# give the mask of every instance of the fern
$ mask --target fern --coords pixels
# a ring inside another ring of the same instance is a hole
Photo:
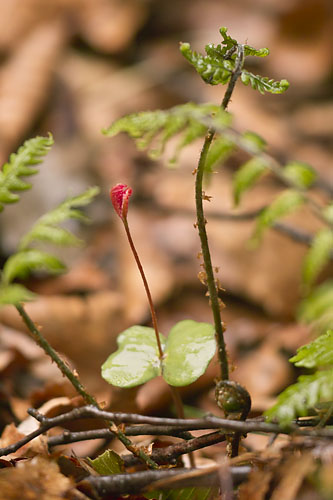
[[[300,192],[292,190],[285,190],[266,208],[261,212],[257,219],[255,233],[253,238],[253,242],[257,242],[261,239],[263,232],[274,224],[278,219],[288,215],[294,211],[302,205],[305,201],[304,196]]]
[[[181,43],[180,50],[183,55],[194,67],[204,81],[212,85],[225,84],[229,82],[232,74],[235,70],[236,60],[236,53],[239,46],[238,42],[227,34],[227,28],[221,28],[220,32],[223,38],[222,43],[216,46],[210,44],[205,47],[206,56],[191,50],[190,43]],[[289,86],[288,80],[275,81],[266,77],[259,76],[242,69],[241,76],[241,81],[246,85],[250,84],[252,88],[262,93],[267,92],[275,94],[283,93]],[[244,56],[253,56],[264,57],[269,54],[268,48],[256,49],[248,45],[240,45],[244,50]]]
[[[311,285],[322,271],[329,261],[333,251],[333,230],[329,228],[324,228],[317,232],[317,233],[313,239],[311,246],[305,257],[303,264],[303,282],[307,285]]]
[[[4,165],[0,174],[0,211],[4,209],[4,204],[13,203],[17,202],[19,199],[19,195],[14,193],[16,191],[23,191],[31,188],[32,185],[22,180],[21,177],[31,176],[38,172],[38,168],[33,168],[31,167],[40,163],[41,163],[42,159],[48,152],[53,144],[53,138],[51,134],[47,137],[36,137],[28,140],[19,148],[17,152],[10,155],[9,162]]]
[[[233,192],[234,202],[236,206],[239,204],[243,192],[252,187],[256,180],[257,180],[264,174],[267,169],[267,163],[263,160],[258,157],[254,157],[239,168],[233,178]]]
[[[315,288],[300,304],[298,311],[298,320],[308,324],[313,324],[320,333],[329,329],[333,329],[333,310],[332,306],[333,302],[333,280],[328,280]]]
[[[67,230],[57,226],[61,223],[70,219],[77,219],[86,222],[89,220],[82,212],[74,207],[83,207],[90,203],[94,197],[98,194],[99,190],[97,187],[92,187],[83,193],[77,196],[69,198],[54,209],[38,219],[31,229],[21,240],[19,244],[19,249],[24,250],[34,241],[44,241],[58,245],[76,245],[82,242],[73,234]]]
[[[298,367],[313,368],[320,366],[330,365],[333,364],[333,330],[328,330],[325,334],[320,336],[312,342],[298,349],[296,355],[289,360],[293,363]]]
[[[42,216],[35,224],[32,228],[21,240],[18,251],[7,259],[3,268],[0,286],[0,304],[16,304],[20,302],[33,299],[34,295],[21,285],[11,284],[16,279],[24,279],[34,270],[52,273],[58,273],[63,272],[66,268],[64,264],[56,257],[46,252],[30,247],[31,244],[40,241],[46,241],[58,245],[69,245],[81,243],[75,235],[59,226],[59,224],[69,219],[78,219],[86,222],[88,218],[82,214],[78,208],[89,204],[99,191],[98,187],[92,187],[83,193],[77,196],[68,199],[53,210]]]
[[[209,124],[215,124],[222,130],[231,124],[231,116],[222,110],[219,106],[211,104],[203,104],[199,105],[192,103],[187,104],[176,106],[168,110],[161,110],[141,112],[128,115],[116,121],[107,129],[102,130],[104,134],[111,137],[121,132],[127,133],[130,137],[135,139],[138,149],[148,149],[148,154],[151,158],[156,159],[163,153],[166,144],[170,139],[178,134],[183,134],[175,150],[171,160],[174,163],[177,159],[178,155],[182,148],[190,144],[196,139],[205,135],[209,119]]]
[[[310,408],[312,408],[320,402],[333,400],[333,370],[318,371],[311,375],[304,375],[299,377],[297,383],[290,386],[278,396],[277,403],[265,413],[268,421],[277,420],[281,426],[288,426],[294,418],[307,415]]]
[[[294,162],[289,163],[283,168],[282,175],[286,180],[287,182],[292,184],[292,185],[301,189],[307,189],[312,186],[316,179],[317,175],[316,171],[309,165],[305,163],[301,162]]]
[[[16,304],[21,302],[25,302],[35,299],[36,295],[28,290],[22,285],[18,284],[14,284],[6,285],[2,284],[0,287],[0,306],[5,305],[12,304]]]
[[[244,85],[251,85],[252,89],[257,90],[262,94],[268,92],[274,94],[280,94],[286,91],[289,87],[289,83],[285,78],[280,81],[276,81],[267,77],[263,77],[259,75],[254,75],[254,74],[243,69],[241,76],[241,80]]]

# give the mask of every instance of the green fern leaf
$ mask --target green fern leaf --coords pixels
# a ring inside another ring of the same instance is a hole
[[[289,87],[289,83],[285,78],[280,81],[276,81],[267,77],[263,77],[259,75],[254,75],[254,74],[243,69],[241,76],[241,80],[244,85],[250,85],[254,90],[258,90],[262,94],[268,92],[274,94],[280,94],[286,91]]]
[[[59,245],[76,245],[81,244],[81,240],[69,231],[57,226],[69,219],[77,219],[86,222],[90,220],[79,210],[77,208],[85,206],[90,203],[94,197],[98,194],[99,188],[95,187],[91,187],[83,193],[77,196],[71,197],[66,200],[53,210],[40,217],[31,229],[21,240],[19,247],[20,250],[24,250],[34,241],[45,241]]]
[[[300,192],[292,190],[285,190],[264,210],[260,214],[257,219],[256,227],[253,242],[258,242],[262,236],[263,232],[268,228],[272,226],[276,220],[283,217],[288,215],[294,211],[302,205],[305,201],[304,196]]]
[[[324,228],[317,233],[313,239],[311,246],[305,257],[303,264],[303,282],[307,285],[311,285],[330,260],[330,256],[333,251],[333,231],[329,228]]]
[[[333,400],[333,370],[326,370],[324,371],[319,371],[311,375],[304,375],[299,377],[297,383],[290,386],[278,396],[277,403],[265,413],[268,421],[277,420],[281,426],[288,427],[295,417],[307,416],[309,409],[322,402]]]
[[[333,225],[333,203],[331,203],[323,209],[323,215],[325,219],[326,219],[329,224]]]
[[[244,45],[244,55],[247,56],[267,57],[270,53],[269,49],[267,48],[256,49],[248,45]]]
[[[63,263],[55,257],[45,252],[35,249],[29,249],[18,252],[7,259],[7,260],[3,268],[3,277],[2,279],[3,283],[7,285],[17,278],[25,278],[30,274],[32,270],[45,271],[52,273],[57,273],[62,272],[66,269]]]
[[[312,342],[299,348],[296,355],[292,357],[289,361],[295,364],[295,366],[308,368],[313,368],[333,364],[333,330],[328,330],[326,333],[320,336]]]
[[[315,170],[309,165],[305,163],[301,162],[291,162],[284,167],[283,172],[283,176],[297,188],[306,189],[312,185],[316,179],[317,175]]]
[[[22,285],[18,284],[12,284],[8,285],[0,285],[0,305],[15,305],[22,302],[26,302],[34,299],[37,296]]]
[[[216,137],[211,146],[208,153],[205,164],[205,169],[206,173],[212,173],[214,167],[217,163],[221,163],[227,160],[227,159],[235,149],[235,145],[233,141],[227,137],[221,136],[220,137]]]
[[[168,110],[161,110],[142,112],[128,115],[119,119],[115,122],[107,129],[103,130],[104,134],[111,137],[121,132],[127,133],[131,138],[135,139],[138,149],[148,149],[148,153],[153,159],[157,159],[163,152],[168,141],[173,137],[180,134],[181,138],[176,148],[171,161],[175,162],[181,149],[192,142],[196,139],[205,135],[208,126],[212,126],[215,124],[221,129],[228,127],[231,122],[231,116],[216,105],[187,103],[187,104],[174,107]]]
[[[255,182],[263,175],[267,169],[267,164],[263,160],[258,157],[254,157],[241,166],[237,171],[233,178],[233,192],[234,202],[236,206],[239,204],[242,194],[247,190],[252,187]]]
[[[262,137],[255,133],[251,131],[246,131],[241,135],[240,146],[246,150],[244,151],[246,151],[253,154],[257,154],[263,151],[265,148],[267,144],[265,140]]]
[[[331,320],[326,326],[333,329],[333,310],[332,306],[333,302],[333,280],[327,280],[319,286],[314,289],[300,304],[297,316],[299,321],[309,324],[317,321],[321,318],[327,317]]]
[[[28,140],[19,148],[17,152],[10,155],[9,162],[4,165],[0,174],[0,211],[4,209],[4,204],[13,203],[19,201],[19,195],[12,192],[15,191],[23,191],[31,188],[31,184],[27,183],[20,178],[38,173],[38,168],[32,168],[32,166],[41,163],[42,159],[48,152],[53,144],[53,139],[51,134],[47,137],[37,137]]]

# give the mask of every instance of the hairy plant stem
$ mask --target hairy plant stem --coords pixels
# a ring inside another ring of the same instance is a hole
[[[62,373],[70,382],[78,393],[82,396],[86,403],[90,404],[101,410],[100,406],[94,397],[88,393],[78,377],[62,359],[57,352],[53,349],[49,343],[41,333],[22,305],[18,304],[16,308],[32,336],[36,342],[44,351],[56,364]],[[112,430],[116,436],[128,450],[143,461],[152,469],[157,469],[158,465],[142,450],[134,446],[130,439],[114,424],[112,424]]]
[[[212,142],[215,134],[214,128],[209,128],[206,134],[199,160],[196,174],[195,193],[197,220],[197,224],[201,245],[204,264],[211,307],[213,314],[218,350],[218,356],[220,367],[222,380],[227,380],[229,377],[229,372],[228,361],[224,336],[225,329],[221,317],[220,304],[218,296],[218,288],[215,280],[206,230],[206,221],[203,208],[203,178],[206,160]],[[222,109],[226,109],[229,103],[237,80],[241,73],[244,60],[244,50],[242,45],[237,46],[237,56],[235,65],[235,69],[231,77],[221,105]]]
[[[126,217],[122,218],[122,219],[131,250],[133,254],[142,279],[148,300],[150,308],[151,316],[156,338],[159,354],[160,362],[162,362],[163,356],[163,352],[160,339],[156,313],[154,305],[147,280],[139,257],[134,244],[129,227],[128,222]],[[184,412],[183,405],[178,389],[168,384],[170,388],[173,400],[176,410],[176,412],[179,418],[184,418]],[[195,466],[194,459],[192,454],[189,455],[192,468]]]

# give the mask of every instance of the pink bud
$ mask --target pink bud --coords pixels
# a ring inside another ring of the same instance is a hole
[[[124,184],[116,184],[110,191],[110,197],[113,205],[116,212],[123,221],[127,218],[128,206],[129,199],[132,194],[132,189]]]

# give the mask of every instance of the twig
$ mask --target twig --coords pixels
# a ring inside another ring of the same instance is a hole
[[[166,436],[172,427],[177,432],[194,430],[215,429],[219,429],[224,433],[236,431],[245,434],[251,432],[258,432],[291,435],[293,434],[298,435],[320,437],[333,439],[333,430],[327,429],[308,429],[308,427],[317,425],[319,421],[318,418],[304,419],[297,419],[290,427],[285,428],[273,423],[266,423],[257,419],[249,419],[244,421],[224,419],[214,416],[210,416],[200,419],[184,419],[163,418],[116,412],[108,412],[97,408],[93,406],[85,406],[70,411],[66,413],[49,419],[34,409],[29,409],[28,413],[40,422],[40,428],[31,433],[12,445],[0,449],[0,457],[13,453],[36,437],[42,434],[52,427],[63,426],[70,421],[90,418],[119,423],[145,424],[153,426],[169,426],[166,430]],[[105,436],[109,436],[110,429],[100,429],[99,432],[106,431]],[[149,430],[146,426],[141,430],[145,434],[149,434]],[[151,426],[151,434],[155,434],[156,428]],[[134,429],[132,435],[134,435]]]
[[[116,474],[109,476],[88,476],[76,486],[83,491],[87,488],[91,487],[100,495],[112,495],[136,493],[144,489],[148,490],[192,487],[201,486],[210,487],[219,485],[218,469],[220,466],[203,469],[188,469],[149,471],[139,472],[128,474]],[[246,480],[251,470],[249,466],[230,467],[230,472],[234,484],[236,485]]]

